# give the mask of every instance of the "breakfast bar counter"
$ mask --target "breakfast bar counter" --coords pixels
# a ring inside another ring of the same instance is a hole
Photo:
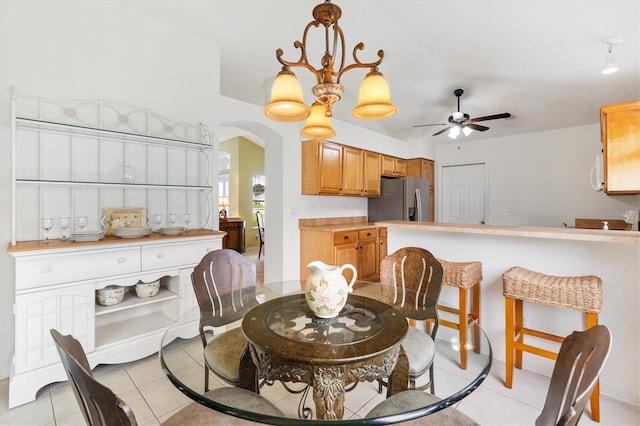
[[[640,365],[637,361],[640,348],[640,231],[612,231],[585,229],[519,226],[502,226],[424,222],[382,221],[374,224],[388,228],[388,253],[406,246],[422,247],[432,252],[436,257],[455,262],[481,261],[483,269],[481,315],[482,326],[492,343],[496,360],[505,361],[505,313],[502,289],[502,274],[513,266],[519,266],[549,275],[566,276],[596,275],[603,280],[603,308],[600,314],[600,323],[609,327],[613,336],[612,351],[601,376],[601,393],[640,406]],[[584,317],[580,312],[537,304],[526,305],[524,321],[526,326],[538,327],[559,335],[568,335],[574,330],[584,329]],[[552,360],[524,354],[524,368],[550,376],[553,366]],[[451,306],[457,306],[457,288],[446,286],[442,290],[441,303]],[[607,413],[603,412],[603,419],[606,423]],[[504,371],[498,371],[498,375],[504,376]],[[514,388],[519,386],[516,380]]]

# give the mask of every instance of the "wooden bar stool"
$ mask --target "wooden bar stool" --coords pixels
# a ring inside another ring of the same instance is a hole
[[[474,322],[480,323],[480,285],[482,278],[482,263],[477,261],[465,262],[450,262],[442,259],[438,259],[443,268],[443,284],[459,288],[458,294],[459,298],[458,309],[442,305],[438,305],[438,309],[450,313],[458,315],[458,323],[440,318],[438,324],[458,330],[459,330],[460,350],[460,365],[462,369],[467,369],[467,352],[469,348],[468,340],[468,326]],[[479,327],[474,327],[473,348],[476,353],[480,353],[480,331]],[[471,309],[469,309],[468,289],[472,289],[471,302]]]
[[[586,330],[598,324],[598,315],[602,307],[602,282],[600,278],[595,276],[586,276],[568,277],[547,275],[519,267],[514,267],[503,273],[503,294],[505,298],[506,324],[506,375],[505,386],[511,389],[512,385],[514,358],[516,368],[522,368],[522,353],[526,352],[556,360],[558,353],[524,343],[524,334],[561,343],[565,338],[542,331],[523,327],[523,301],[546,304],[551,306],[567,308],[584,312],[586,317]],[[599,381],[590,397],[592,420],[600,422],[599,396]]]

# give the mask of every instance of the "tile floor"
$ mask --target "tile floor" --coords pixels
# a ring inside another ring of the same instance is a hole
[[[457,405],[459,409],[482,425],[532,425],[540,412],[546,395],[549,379],[541,375],[524,370],[515,370],[513,390],[503,386],[504,362],[494,361],[490,375],[479,388]],[[191,401],[173,386],[162,372],[157,354],[138,361],[116,365],[100,365],[94,371],[96,378],[111,389],[130,405],[140,425],[158,425]],[[7,406],[8,396],[8,379],[0,379],[0,426],[33,425],[60,425],[84,425],[83,419],[74,396],[67,382],[55,383],[41,389],[35,401],[9,410]],[[601,395],[601,425],[640,425],[640,409]],[[365,383],[357,393],[349,394],[345,402],[345,417],[364,416],[380,399],[374,384]],[[296,413],[299,396],[287,394],[284,390],[274,387],[268,391],[275,397],[288,398],[291,412]],[[589,418],[588,408],[581,420],[582,425],[597,424]],[[438,387],[438,375],[436,367],[436,383]],[[247,255],[253,256],[252,249]]]
[[[533,425],[544,401],[548,384],[548,378],[525,370],[515,372],[515,387],[509,391],[503,384],[504,363],[495,361],[490,375],[478,389],[459,403],[457,408],[483,425]],[[99,366],[94,370],[95,376],[103,383],[112,389],[131,406],[140,425],[158,425],[191,401],[173,386],[163,374],[157,356],[151,356],[138,361],[119,365]],[[55,425],[64,426],[85,424],[72,392],[67,382],[51,384],[40,391],[35,401],[9,410],[7,406],[8,392],[8,378],[0,381],[0,425]],[[640,409],[601,396],[602,425],[640,425]],[[380,399],[373,384],[364,384],[370,386],[359,389],[357,393],[349,394],[345,402],[345,416],[361,416],[372,408]],[[286,394],[282,389],[274,389],[270,392],[291,400],[290,409],[294,414],[297,409],[298,397]],[[581,420],[582,425],[595,424],[586,413]]]

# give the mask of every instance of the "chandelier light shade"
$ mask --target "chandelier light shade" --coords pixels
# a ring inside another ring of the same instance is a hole
[[[328,139],[334,137],[336,133],[331,124],[331,119],[326,114],[326,110],[324,105],[316,101],[311,107],[311,112],[307,120],[304,128],[299,133],[304,137],[312,139]]]
[[[364,48],[364,43],[360,42],[353,49],[353,64],[345,65],[345,44],[343,32],[338,23],[342,10],[330,0],[326,0],[313,8],[313,19],[304,29],[302,40],[294,42],[294,47],[301,50],[298,62],[289,62],[282,58],[284,53],[282,49],[276,49],[276,58],[283,66],[273,85],[270,102],[264,108],[265,115],[271,119],[284,122],[297,121],[310,117],[300,134],[309,137],[332,137],[336,133],[331,127],[330,120],[333,104],[341,99],[345,88],[340,82],[341,76],[347,71],[358,68],[370,69],[360,88],[358,105],[352,111],[353,117],[369,120],[386,118],[396,114],[397,108],[391,103],[389,88],[378,68],[384,57],[382,49],[377,52],[378,59],[372,62],[361,62],[356,53]],[[310,28],[324,27],[324,53],[320,61],[320,68],[314,68],[309,62],[307,56],[307,38]],[[291,69],[295,67],[305,68],[315,76],[316,84],[312,89],[315,100],[311,109],[304,104],[301,86]],[[317,115],[322,110],[324,116],[323,120],[314,115],[314,106]],[[317,136],[321,134],[332,136]]]
[[[310,113],[310,109],[304,102],[302,88],[297,78],[294,73],[287,69],[283,69],[277,76],[272,87],[271,96],[271,100],[264,108],[264,114],[269,118],[278,121],[288,122],[299,121],[308,117]]]
[[[459,136],[460,132],[460,130],[459,126],[456,125],[451,128],[448,133],[448,137],[455,139]]]
[[[386,118],[396,114],[397,108],[391,103],[389,87],[381,72],[376,71],[369,72],[360,86],[358,104],[352,111],[352,114],[355,118],[367,120]]]

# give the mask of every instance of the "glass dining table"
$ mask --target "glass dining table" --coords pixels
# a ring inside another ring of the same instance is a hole
[[[175,386],[190,398],[214,410],[249,421],[279,425],[324,424],[338,425],[387,424],[411,420],[431,414],[456,403],[476,389],[486,377],[492,364],[492,353],[489,341],[477,324],[470,326],[469,334],[479,331],[481,339],[477,348],[470,348],[467,369],[460,369],[457,331],[440,326],[435,342],[434,374],[435,394],[419,407],[412,406],[383,416],[367,417],[368,413],[385,398],[406,391],[408,380],[408,362],[400,344],[407,331],[407,321],[400,312],[384,302],[385,288],[379,283],[357,282],[343,310],[336,319],[316,319],[306,304],[299,280],[266,284],[257,289],[256,294],[259,304],[233,326],[241,327],[248,343],[241,365],[241,387],[258,393],[281,411],[283,415],[267,414],[262,410],[247,408],[243,401],[220,397],[220,392],[205,392],[203,347],[198,331],[198,317],[182,319],[167,329],[162,339],[160,358],[165,374]],[[210,388],[232,388],[228,384],[210,375]],[[386,382],[387,390],[379,394],[379,380]]]

